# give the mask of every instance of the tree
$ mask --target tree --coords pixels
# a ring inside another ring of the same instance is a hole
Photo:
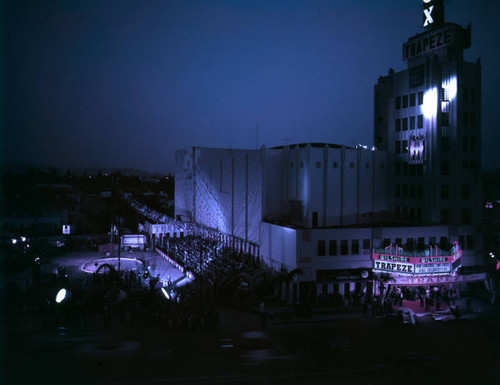
[[[383,303],[385,295],[384,289],[385,291],[386,286],[389,282],[393,282],[395,281],[393,277],[390,274],[386,273],[374,273],[374,280],[378,282],[380,291],[380,302]]]

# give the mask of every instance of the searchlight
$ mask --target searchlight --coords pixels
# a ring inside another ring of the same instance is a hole
[[[162,287],[161,290],[164,296],[169,300],[171,299],[171,296],[170,295],[164,287]]]

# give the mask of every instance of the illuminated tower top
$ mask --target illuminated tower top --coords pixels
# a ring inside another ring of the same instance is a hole
[[[403,61],[407,61],[409,66],[416,62],[420,63],[430,54],[440,57],[461,56],[464,49],[470,47],[471,37],[471,31],[470,26],[464,28],[456,24],[450,23],[446,23],[444,19],[444,9],[443,0],[423,0],[423,22],[424,32],[418,34],[410,38],[403,45],[403,50],[402,54]]]
[[[433,29],[438,28],[444,25],[444,9],[443,0],[423,0],[423,27],[427,29]]]

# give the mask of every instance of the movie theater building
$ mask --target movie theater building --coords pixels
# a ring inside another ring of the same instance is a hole
[[[462,58],[463,50],[470,46],[470,29],[444,22],[442,2],[424,1],[424,32],[412,37],[402,45],[402,57],[408,68],[398,72],[391,70],[387,76],[380,77],[375,87],[374,114],[374,141],[376,148],[368,149],[364,146],[351,147],[326,143],[305,143],[254,150],[245,150],[187,147],[176,152],[176,183],[175,212],[178,217],[216,230],[246,247],[252,247],[262,261],[273,269],[302,270],[290,283],[290,302],[326,293],[377,292],[375,278],[382,272],[392,277],[391,285],[402,286],[459,285],[477,281],[487,282],[487,276],[481,272],[484,266],[481,227],[480,109],[481,69],[479,63],[468,63]]]

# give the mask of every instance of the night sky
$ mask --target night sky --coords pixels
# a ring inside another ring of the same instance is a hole
[[[340,0],[156,1],[96,0],[38,1],[6,0],[1,10],[2,38],[3,120],[0,152],[3,161],[29,163],[61,167],[132,167],[147,171],[174,172],[174,151],[188,145],[241,148],[257,148],[256,124],[259,124],[258,145],[274,146],[297,142],[328,142],[348,145],[373,144],[373,87],[380,75],[386,75],[391,67],[398,71],[406,68],[402,58],[402,43],[422,30],[421,0]],[[497,168],[500,163],[500,131],[497,123],[500,51],[500,2],[488,0],[473,1],[449,0],[446,4],[446,20],[465,26],[472,22],[472,47],[465,51],[465,59],[475,62],[480,56],[483,68],[482,117],[483,168]]]

